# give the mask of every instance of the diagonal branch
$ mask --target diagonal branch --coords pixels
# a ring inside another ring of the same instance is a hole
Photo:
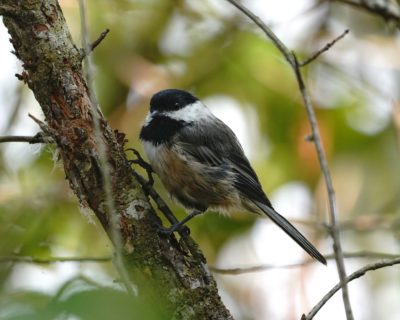
[[[329,203],[331,234],[333,241],[333,247],[335,255],[335,259],[339,276],[342,286],[342,294],[347,320],[351,320],[354,318],[352,312],[347,285],[345,281],[346,277],[346,273],[340,239],[340,234],[337,219],[338,215],[335,197],[335,193],[324,149],[322,143],[315,113],[310,96],[303,80],[299,64],[295,54],[287,48],[266,24],[252,12],[236,0],[226,0],[236,7],[261,28],[267,36],[281,52],[292,68],[295,74],[305,107],[311,128],[312,134],[311,136],[314,143],[322,172],[324,177],[327,190]]]
[[[327,51],[337,42],[346,36],[349,32],[349,31],[347,28],[344,32],[334,39],[328,43],[322,48],[317,51],[308,58],[299,64],[300,67],[303,67],[310,63],[316,59],[322,54]]]
[[[95,41],[90,44],[86,44],[82,50],[82,56],[81,58],[83,59],[95,49],[105,38],[110,31],[111,30],[107,28],[101,33]],[[83,37],[86,39],[87,39],[87,37]]]
[[[395,265],[400,264],[400,258],[395,258],[395,259],[379,262],[367,265],[348,276],[345,280],[346,284],[354,280],[363,276],[368,272]],[[310,320],[314,318],[314,317],[327,301],[338,291],[343,288],[342,283],[338,283],[335,287],[333,287],[307,315],[302,316],[301,320]]]

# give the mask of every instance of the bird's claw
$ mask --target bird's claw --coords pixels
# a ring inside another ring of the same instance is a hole
[[[145,161],[137,150],[133,148],[129,148],[125,150],[128,151],[130,151],[134,153],[136,157],[137,158],[133,160],[129,160],[129,163],[132,164],[136,164],[140,166],[146,171],[148,177],[148,181],[147,179],[146,184],[148,187],[152,187],[154,183],[154,179],[152,175],[152,174],[154,171],[151,166],[150,164]]]
[[[190,229],[186,226],[179,223],[176,223],[171,226],[167,228],[166,228],[162,226],[158,226],[158,232],[164,235],[168,235],[168,236],[177,231],[182,235],[189,235],[190,233]]]

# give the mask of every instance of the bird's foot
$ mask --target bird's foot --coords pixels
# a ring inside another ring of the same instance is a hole
[[[129,160],[129,163],[132,164],[136,164],[143,168],[146,172],[148,177],[148,179],[146,183],[149,187],[153,186],[154,182],[154,178],[153,178],[152,174],[154,171],[151,166],[150,164],[145,161],[137,150],[133,148],[129,148],[125,150],[133,152],[136,157],[137,158],[133,160]]]
[[[181,231],[182,233],[187,235],[191,234],[189,229],[185,224],[190,220],[196,216],[202,213],[203,213],[203,211],[195,210],[187,216],[181,221],[174,224],[172,226],[168,228],[160,227],[159,229],[160,233],[169,235],[176,231],[180,232],[182,235]]]
[[[158,228],[158,232],[165,235],[169,235],[168,236],[177,231],[182,235],[189,235],[190,233],[190,229],[186,226],[180,222],[177,223],[167,228],[160,226]]]

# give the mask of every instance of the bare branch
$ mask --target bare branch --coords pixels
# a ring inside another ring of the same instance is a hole
[[[96,257],[51,257],[46,259],[27,256],[14,256],[0,256],[0,263],[7,263],[11,262],[16,263],[49,264],[64,262],[91,263],[99,263],[112,262],[112,256]],[[289,269],[302,267],[316,262],[312,259],[308,259],[303,262],[283,265],[276,265],[268,264],[245,267],[229,268],[220,268],[213,266],[209,266],[211,271],[222,275],[237,275],[258,272],[267,271],[273,269]],[[396,259],[400,258],[400,254],[393,254],[369,251],[359,251],[361,252],[345,253],[343,254],[345,258],[388,259]],[[331,254],[323,256],[328,260],[334,259],[334,254]],[[187,238],[187,234],[183,236]]]
[[[45,135],[41,132],[40,132],[33,136],[0,136],[0,143],[13,142],[26,142],[30,144],[43,143],[50,143],[54,141],[49,137]]]
[[[314,109],[312,104],[311,99],[302,77],[300,67],[295,54],[288,49],[265,23],[258,17],[236,0],[227,0],[241,11],[262,29],[284,56],[291,66],[295,74],[305,107],[311,128],[312,134],[312,140],[314,143],[322,172],[324,177],[328,195],[330,214],[331,235],[333,240],[333,247],[335,254],[336,263],[340,280],[343,287],[342,294],[347,320],[354,319],[350,303],[347,285],[345,281],[346,274],[343,255],[340,240],[340,234],[337,219],[338,216],[334,190],[332,180],[326,158],[325,152],[322,144],[319,130]]]
[[[283,43],[265,23],[257,16],[246,7],[240,3],[235,0],[226,0],[236,7],[239,10],[252,20],[271,40],[284,56],[291,66],[294,66],[294,59],[293,55],[290,51]]]
[[[347,277],[344,281],[347,283],[361,277],[370,271],[377,270],[385,267],[389,267],[400,263],[400,257],[393,259],[389,260],[370,264],[356,271]],[[339,283],[329,291],[313,309],[309,312],[307,316],[303,314],[301,320],[311,320],[318,312],[329,299],[339,290],[343,288],[341,283]]]
[[[399,27],[400,21],[400,8],[397,6],[397,12],[390,8],[387,4],[380,2],[376,2],[361,0],[327,0],[333,2],[337,2],[345,4],[353,7],[358,8],[379,16],[387,21],[392,21],[396,22]]]
[[[303,67],[310,63],[316,59],[323,53],[329,50],[333,45],[344,37],[349,33],[349,29],[346,29],[343,33],[328,43],[322,48],[317,51],[308,58],[299,64],[300,67]]]
[[[295,56],[295,71],[300,91],[302,95],[304,104],[305,104],[308,117],[311,126],[314,145],[315,145],[321,169],[323,173],[327,190],[330,213],[330,229],[333,242],[333,246],[338,273],[343,287],[342,294],[347,320],[351,320],[354,319],[352,312],[347,285],[345,282],[346,274],[340,239],[340,233],[339,224],[337,220],[338,215],[336,201],[336,197],[330,172],[322,142],[314,109],[310,97],[303,80],[296,56]]]
[[[288,269],[302,267],[316,262],[312,259],[308,259],[302,262],[283,265],[279,265],[267,264],[245,267],[229,268],[219,268],[211,266],[210,269],[212,272],[224,275],[237,275],[251,273],[256,272],[260,272],[273,269]],[[395,259],[400,257],[400,255],[368,251],[359,251],[361,252],[347,253],[343,253],[344,258],[360,258],[391,259]],[[326,260],[330,260],[335,259],[335,254],[330,254],[324,256]]]
[[[17,263],[24,263],[47,264],[52,264],[62,262],[67,262],[88,263],[103,263],[112,261],[112,257],[57,257],[53,257],[45,259],[41,258],[37,258],[28,256],[2,256],[0,259],[0,263],[6,263],[10,262]]]

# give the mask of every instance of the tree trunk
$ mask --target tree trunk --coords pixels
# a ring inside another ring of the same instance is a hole
[[[163,305],[163,319],[233,319],[221,300],[217,291],[216,284],[208,270],[203,257],[189,237],[181,238],[179,242],[174,236],[162,236],[157,231],[157,226],[160,222],[132,171],[124,153],[123,147],[101,113],[94,104],[89,93],[88,86],[82,71],[83,50],[79,50],[73,43],[59,4],[56,0],[0,0],[0,11],[5,25],[10,33],[16,56],[22,61],[24,70],[21,77],[32,90],[44,113],[48,132],[56,143],[66,176],[71,188],[84,206],[91,208],[116,246],[120,244],[125,269],[131,282],[138,287],[139,295],[147,295],[151,300]],[[113,205],[109,207],[105,183],[108,177]],[[102,167],[106,163],[110,174],[105,178]],[[102,161],[101,143],[104,147],[106,161]],[[120,241],[113,236],[115,224]],[[95,119],[100,119],[96,130]]]

